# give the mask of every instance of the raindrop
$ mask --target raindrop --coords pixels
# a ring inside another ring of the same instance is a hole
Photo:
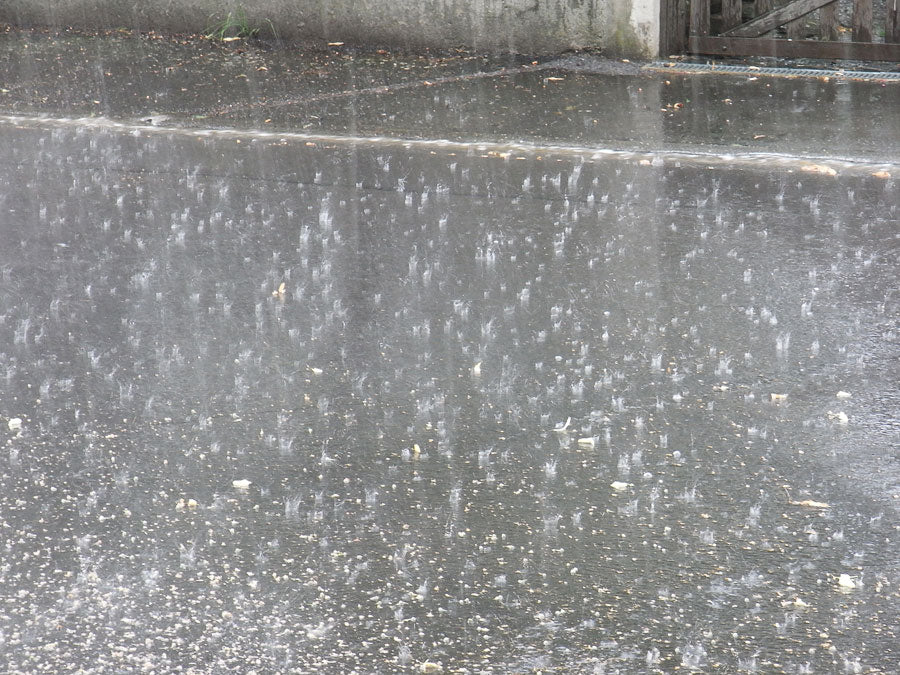
[[[490,456],[492,452],[493,448],[489,447],[478,451],[478,464],[480,468],[487,466],[490,462]]]
[[[302,495],[297,494],[284,498],[284,509],[285,517],[291,519],[295,519],[299,517],[299,509],[302,502]]]
[[[557,465],[558,461],[555,459],[547,461],[544,466],[545,474],[547,478],[552,479],[556,477],[557,473]]]
[[[782,354],[788,351],[790,346],[790,340],[791,332],[780,333],[776,338],[776,351],[781,354]]]
[[[705,649],[701,643],[696,644],[688,643],[681,649],[682,655],[681,662],[682,666],[693,670],[703,668],[707,659],[707,654]]]
[[[552,536],[557,534],[558,530],[558,526],[561,516],[559,515],[553,515],[544,518],[544,529],[545,533]]]

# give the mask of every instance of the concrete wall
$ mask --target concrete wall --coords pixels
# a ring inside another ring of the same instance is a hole
[[[246,0],[242,3],[231,0],[0,0],[0,22],[17,25],[89,28],[125,28],[173,33],[201,33],[229,12],[244,11],[250,24],[268,32],[270,23],[284,40],[314,40],[407,47],[464,47],[489,52],[505,51],[533,54],[556,53],[572,49],[600,49],[609,56],[648,57],[656,55],[659,31],[659,0]]]

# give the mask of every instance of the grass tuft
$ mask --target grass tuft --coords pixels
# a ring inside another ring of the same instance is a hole
[[[251,24],[243,7],[240,7],[234,11],[229,11],[222,20],[214,20],[211,14],[210,23],[204,35],[207,39],[211,39],[226,42],[243,39],[258,38],[261,30],[261,25]],[[277,40],[277,34],[271,20],[266,20],[273,35]]]

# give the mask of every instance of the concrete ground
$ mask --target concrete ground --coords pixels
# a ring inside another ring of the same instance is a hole
[[[898,298],[897,81],[826,76],[774,77],[763,72],[687,75],[578,54],[557,59],[348,52],[343,44],[311,49],[117,33],[99,36],[10,31],[0,36],[0,618],[0,657],[6,673],[808,673],[894,672],[900,656]]]

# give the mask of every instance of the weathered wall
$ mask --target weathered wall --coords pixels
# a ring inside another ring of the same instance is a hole
[[[600,49],[610,55],[636,57],[656,55],[660,0],[247,0],[242,3],[229,0],[39,0],[0,0],[0,22],[26,26],[46,25],[85,28],[127,28],[165,32],[202,32],[229,12],[244,11],[250,24],[268,32],[271,24],[281,38],[288,40],[319,40],[415,47],[450,47],[461,46],[484,51],[509,51],[523,53],[554,53],[572,49]]]

